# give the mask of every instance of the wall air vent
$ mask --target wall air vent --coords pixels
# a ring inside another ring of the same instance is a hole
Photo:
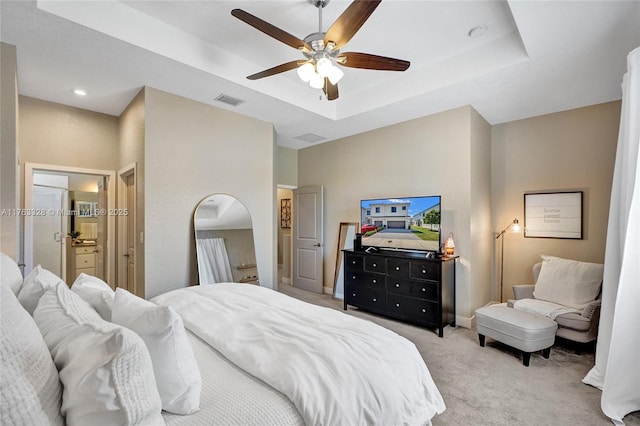
[[[305,142],[309,143],[313,143],[326,139],[326,137],[318,135],[311,133],[307,133],[296,137],[294,137],[294,139]]]
[[[215,100],[235,107],[236,106],[244,102],[245,101],[223,94],[221,94],[215,98]]]

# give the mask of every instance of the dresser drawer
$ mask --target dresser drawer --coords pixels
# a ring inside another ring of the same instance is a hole
[[[96,248],[95,246],[87,246],[85,247],[75,247],[75,253],[76,255],[87,254],[92,254],[95,252]]]
[[[370,256],[364,258],[364,270],[368,272],[373,272],[382,274],[386,273],[385,262],[385,258]]]
[[[410,277],[410,263],[408,260],[396,259],[389,258],[387,261],[387,272],[389,276],[407,279],[411,278]]]
[[[392,293],[410,296],[412,292],[412,281],[406,279],[402,279],[388,275],[390,276],[387,276],[386,285],[387,292]]]
[[[429,300],[438,302],[438,295],[439,283],[427,281],[428,282],[413,282],[411,290],[411,296],[417,298]]]
[[[350,271],[362,271],[363,269],[363,256],[360,256],[347,254],[345,258],[345,270]]]
[[[440,281],[440,264],[435,262],[422,261],[412,261],[410,268],[410,274],[411,278],[416,279],[424,279],[436,281]]]
[[[385,293],[384,289],[376,289],[364,286],[355,285],[348,288],[348,292],[346,293],[347,303],[352,304],[365,309],[380,312],[384,312],[385,308]]]
[[[76,269],[86,268],[90,268],[95,267],[95,255],[93,252],[90,254],[80,254],[76,255],[76,263],[75,265]]]
[[[359,271],[348,271],[345,275],[345,281],[349,289],[349,285],[354,284],[384,290],[385,280],[385,276],[378,274]]]
[[[438,304],[435,302],[417,299],[409,297],[392,294],[387,294],[386,309],[388,314],[396,317],[405,319],[416,322],[433,324],[438,323]]]

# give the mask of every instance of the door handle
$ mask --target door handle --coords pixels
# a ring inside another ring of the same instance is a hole
[[[321,247],[321,243],[317,243],[312,246],[316,247]]]
[[[130,257],[130,255],[128,254],[123,254],[124,257]]]

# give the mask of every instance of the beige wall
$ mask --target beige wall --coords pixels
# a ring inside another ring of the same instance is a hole
[[[21,163],[29,162],[72,167],[107,170],[117,170],[119,163],[119,134],[117,117],[85,110],[23,96],[19,96],[20,114],[19,118],[20,132],[19,142]]]
[[[278,185],[285,185],[289,187],[293,187],[297,186],[298,174],[298,151],[293,149],[277,146],[277,181]]]
[[[583,208],[583,240],[536,238],[524,238],[523,234],[505,233],[504,286],[503,294],[505,299],[513,297],[512,286],[532,282],[531,266],[538,261],[541,254],[545,254],[591,262],[603,262],[605,247],[610,195],[620,116],[620,101],[608,103],[497,125],[492,128],[492,164],[493,226],[494,232],[502,229],[516,217],[524,226],[524,194],[529,192],[584,191]],[[499,276],[499,263],[496,261],[495,280],[497,286]],[[499,243],[495,243],[496,257],[499,262]]]
[[[278,264],[284,264],[283,253],[283,243],[285,235],[291,235],[291,228],[281,228],[281,205],[282,199],[287,199],[291,200],[291,204],[293,208],[293,193],[291,189],[285,188],[277,188],[277,201],[276,205],[277,213],[277,227],[278,239],[277,260]],[[297,152],[296,155],[297,158]]]
[[[192,274],[192,265],[195,261],[195,245],[192,220],[195,208],[202,199],[213,193],[225,193],[233,195],[245,205],[251,214],[256,242],[258,273],[262,286],[276,287],[276,178],[274,166],[276,154],[273,125],[154,89],[147,88],[145,95],[145,267],[146,297],[150,298],[158,294],[194,283],[195,278]]]
[[[429,195],[441,195],[443,239],[450,232],[454,232],[457,254],[461,255],[456,268],[457,280],[457,315],[469,320],[472,310],[482,303],[476,296],[489,292],[473,290],[475,286],[490,287],[489,268],[481,266],[481,262],[490,263],[490,253],[475,248],[487,246],[487,242],[471,244],[471,210],[477,215],[479,209],[487,210],[474,217],[473,232],[485,232],[485,241],[490,238],[486,231],[487,225],[477,223],[483,220],[489,222],[489,200],[478,201],[471,190],[477,187],[487,195],[490,179],[489,158],[485,151],[489,148],[488,125],[469,107],[462,107],[453,110],[300,150],[298,158],[298,186],[325,185],[325,222],[324,287],[333,287],[339,222],[360,222],[359,209],[360,199]],[[480,270],[473,273],[472,266],[477,264]],[[471,132],[481,133],[472,138]],[[479,148],[470,150],[473,143]],[[476,161],[482,164],[472,166]],[[474,262],[473,256],[480,257]]]
[[[20,207],[20,180],[18,158],[18,102],[17,79],[17,59],[15,46],[0,43],[0,163],[0,168],[2,184],[0,190],[0,208],[14,210]],[[20,255],[20,235],[19,231],[20,219],[18,215],[8,215],[2,214],[0,225],[0,250],[15,260],[22,261]]]

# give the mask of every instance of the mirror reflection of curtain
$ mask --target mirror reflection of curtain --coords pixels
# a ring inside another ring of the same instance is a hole
[[[198,231],[196,240],[199,278],[200,284],[211,284],[223,282],[234,282],[224,239],[211,236],[207,231]]]

